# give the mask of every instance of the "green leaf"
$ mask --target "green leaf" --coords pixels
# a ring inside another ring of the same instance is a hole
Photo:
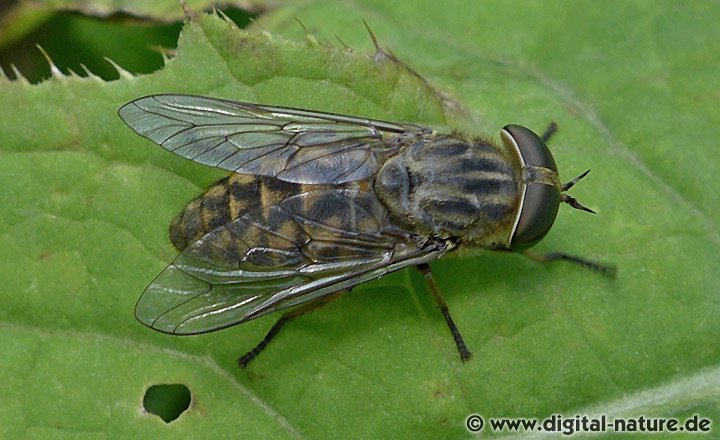
[[[628,2],[366,2],[343,5],[314,1],[283,6],[258,20],[264,31],[243,32],[214,16],[201,16],[183,29],[176,58],[154,74],[105,82],[96,78],[56,77],[37,85],[0,80],[0,270],[4,287],[0,292],[0,437],[237,438],[454,438],[466,436],[465,418],[472,413],[495,417],[597,414],[720,418],[720,307],[718,278],[713,269],[718,255],[720,195],[712,181],[719,165],[712,159],[720,125],[717,109],[720,56],[720,7],[712,3]],[[616,281],[568,264],[541,265],[517,255],[488,253],[436,261],[432,272],[474,357],[463,365],[419,273],[408,269],[358,288],[323,309],[292,322],[247,370],[238,370],[233,360],[260,340],[273,323],[272,316],[208,335],[180,338],[151,332],[133,319],[133,306],[140,292],[175,255],[166,233],[173,216],[224,173],[183,160],[138,137],[117,118],[117,108],[134,97],[163,92],[190,93],[418,123],[445,130],[457,129],[495,139],[504,123],[519,123],[540,132],[553,119],[561,128],[550,144],[564,181],[590,167],[593,171],[571,194],[599,213],[595,216],[563,207],[554,228],[536,250],[567,252],[618,264],[620,271]],[[185,384],[193,396],[190,408],[170,424],[141,410],[145,388],[155,384]],[[382,44],[423,77],[386,57],[376,57],[361,18],[366,20]],[[328,46],[337,36],[355,51]],[[316,37],[306,37],[296,18]]]

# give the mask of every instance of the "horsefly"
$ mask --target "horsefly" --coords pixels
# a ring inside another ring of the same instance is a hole
[[[161,332],[178,335],[205,333],[239,324],[279,310],[288,309],[258,345],[237,360],[242,368],[261,352],[287,322],[323,304],[359,284],[409,266],[419,266],[451,332],[463,362],[472,356],[431,276],[429,262],[460,249],[519,251],[537,260],[567,260],[612,275],[615,267],[562,253],[542,255],[526,251],[548,234],[562,202],[578,209],[593,212],[565,193],[588,172],[563,185],[559,179],[556,164],[546,144],[555,125],[542,136],[516,124],[503,127],[500,146],[483,139],[441,134],[425,127],[300,109],[239,102],[189,95],[166,94],[142,97],[121,107],[118,114],[132,130],[183,158],[233,172],[186,206],[170,225],[170,239],[180,254],[146,289],[136,305],[135,316],[144,324]]]

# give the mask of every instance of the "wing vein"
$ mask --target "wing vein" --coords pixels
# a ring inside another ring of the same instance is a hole
[[[275,177],[288,182],[314,184],[338,184],[366,179],[376,172],[382,161],[373,159],[379,154],[383,159],[396,152],[401,145],[426,136],[431,130],[422,127],[336,114],[285,107],[268,106],[190,95],[166,94],[148,96],[131,101],[119,110],[120,117],[135,131],[178,155],[197,162],[235,172]],[[216,137],[226,141],[219,144],[215,142]]]

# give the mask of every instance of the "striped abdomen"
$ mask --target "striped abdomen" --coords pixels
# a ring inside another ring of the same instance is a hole
[[[201,238],[211,231],[227,224],[251,210],[273,205],[303,191],[303,185],[281,181],[275,178],[237,174],[234,174],[216,183],[201,196],[188,204],[185,208],[173,221],[170,226],[170,237],[173,244],[180,251]]]
[[[375,190],[398,221],[402,221],[420,233],[442,238],[456,237],[463,241],[490,248],[506,245],[512,225],[512,220],[518,204],[518,174],[509,159],[495,147],[484,141],[471,142],[448,136],[440,136],[434,139],[413,144],[399,155],[388,160],[377,174]]]

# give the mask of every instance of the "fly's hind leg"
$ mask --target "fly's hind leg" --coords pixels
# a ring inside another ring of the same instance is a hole
[[[265,336],[254,348],[243,355],[237,361],[241,369],[245,368],[250,361],[257,357],[278,334],[283,327],[289,322],[296,318],[316,309],[326,304],[340,296],[344,291],[325,296],[298,307],[282,315],[276,322]]]
[[[599,262],[564,253],[556,252],[544,254],[528,251],[524,251],[523,254],[527,257],[536,261],[542,262],[561,261],[566,261],[598,272],[611,278],[615,278],[617,274],[617,265],[607,263]]]
[[[471,356],[471,352],[468,350],[464,340],[452,318],[449,309],[432,277],[430,266],[426,264],[421,264],[417,266],[423,273],[431,293],[433,296],[449,328],[452,335],[458,351],[463,362],[469,360]]]

